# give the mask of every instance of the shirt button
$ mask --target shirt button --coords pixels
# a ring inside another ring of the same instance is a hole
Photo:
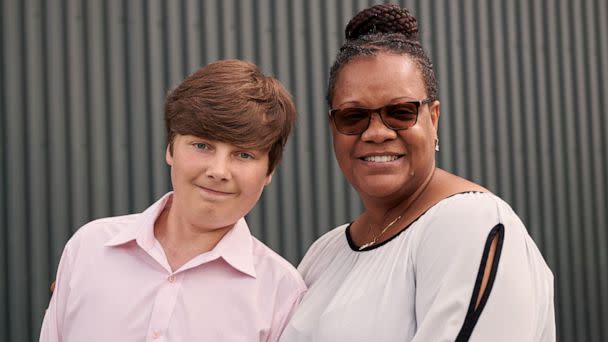
[[[161,332],[158,330],[154,330],[152,333],[152,337],[153,339],[157,339],[161,336]]]
[[[168,281],[171,283],[174,283],[176,279],[177,278],[173,275],[172,275],[168,277]]]

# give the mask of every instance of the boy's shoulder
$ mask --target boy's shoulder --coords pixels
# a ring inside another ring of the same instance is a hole
[[[128,230],[136,229],[137,223],[142,214],[140,213],[126,215],[107,217],[94,220],[85,224],[75,231],[73,235],[69,240],[66,246],[70,249],[75,250],[80,249],[80,246],[86,246],[87,249],[98,247],[102,247],[120,233],[124,233]]]
[[[254,266],[259,276],[263,277],[268,276],[282,283],[288,283],[290,287],[302,290],[306,289],[305,284],[300,274],[292,264],[276,252],[252,235],[252,254]]]
[[[140,213],[126,215],[106,217],[94,220],[87,223],[82,226],[74,233],[73,238],[88,240],[98,238],[106,238],[111,237],[124,230],[134,226],[134,225],[142,214]]]

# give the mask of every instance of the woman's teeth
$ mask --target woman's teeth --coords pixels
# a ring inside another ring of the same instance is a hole
[[[391,155],[393,156],[370,156],[364,157],[364,160],[370,162],[384,163],[393,161],[399,158],[399,156],[395,155]]]

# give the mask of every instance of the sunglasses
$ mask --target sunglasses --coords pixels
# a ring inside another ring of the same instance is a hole
[[[333,109],[329,111],[329,115],[335,127],[338,132],[347,135],[358,135],[367,130],[371,121],[371,117],[373,113],[378,113],[383,124],[387,127],[393,130],[404,130],[410,128],[416,124],[420,106],[432,102],[432,99],[428,98],[423,100],[402,102],[388,105],[378,108],[363,108],[353,107],[341,109]]]

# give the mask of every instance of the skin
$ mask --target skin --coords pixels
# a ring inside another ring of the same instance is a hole
[[[358,247],[378,237],[376,244],[389,239],[439,201],[454,194],[467,191],[488,192],[483,187],[437,168],[435,164],[435,145],[440,115],[440,104],[438,100],[419,108],[417,123],[409,129],[396,131],[384,126],[377,112],[373,114],[368,129],[359,135],[345,135],[338,132],[332,123],[333,146],[338,163],[348,181],[357,190],[366,211],[351,224],[350,236]],[[334,97],[331,104],[332,108],[364,107],[369,108],[378,108],[385,105],[406,100],[422,100],[427,98],[423,77],[419,68],[409,56],[382,52],[372,56],[358,56],[343,66],[336,81]],[[491,245],[477,302],[477,306],[487,285],[496,248],[496,238]],[[397,156],[395,160],[388,162],[364,160],[372,156]],[[385,226],[401,215],[401,219],[379,236]]]
[[[380,229],[399,215],[394,213],[408,206],[420,193],[426,187],[435,169],[434,140],[437,135],[440,112],[439,101],[420,106],[417,122],[414,126],[406,130],[395,131],[385,126],[377,113],[373,114],[369,127],[360,135],[341,135],[332,124],[333,143],[337,160],[345,176],[361,197],[366,211],[357,221]],[[361,56],[354,59],[343,67],[337,78],[334,96],[332,100],[332,108],[364,107],[375,108],[406,100],[424,100],[427,96],[418,66],[407,56],[383,53],[373,56]],[[370,156],[398,156],[396,160],[384,163],[362,160]],[[364,241],[368,236],[367,228],[362,231],[357,223],[352,231],[354,239]]]
[[[176,270],[194,257],[213,248],[238,220],[250,211],[258,201],[265,186],[271,182],[272,174],[268,174],[268,151],[246,150],[230,144],[187,135],[178,135],[174,138],[172,151],[168,146],[166,153],[166,161],[171,168],[171,178],[174,192],[171,205],[160,215],[155,224],[155,235],[164,249],[172,269]]]

